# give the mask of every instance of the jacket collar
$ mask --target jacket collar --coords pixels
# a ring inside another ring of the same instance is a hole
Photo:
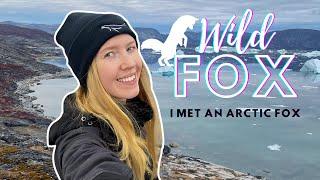
[[[92,126],[99,127],[101,130],[103,139],[110,141],[115,141],[115,136],[112,131],[110,127],[100,120],[93,116],[86,114],[84,114],[76,108],[74,104],[75,100],[75,94],[71,94],[66,97],[64,104],[64,110],[63,114],[60,119],[53,123],[49,130],[49,145],[56,145],[55,141],[61,136],[74,129],[79,128],[83,126]],[[140,127],[136,129],[143,129],[145,123],[151,120],[153,116],[153,112],[151,107],[145,102],[141,100],[137,97],[128,100],[125,106],[132,115],[137,123],[136,124]]]

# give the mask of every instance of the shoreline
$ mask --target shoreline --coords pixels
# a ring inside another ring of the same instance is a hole
[[[163,180],[170,179],[202,179],[210,175],[210,178],[223,179],[242,179],[240,180],[249,179],[255,180],[258,179],[266,179],[262,177],[250,175],[249,173],[244,173],[222,166],[206,161],[200,158],[193,157],[184,155],[179,153],[175,154],[171,153],[165,154],[163,152],[161,162],[160,174]],[[53,74],[46,73],[40,76],[35,76],[31,78],[20,81],[16,83],[18,87],[14,93],[19,96],[18,102],[19,100],[18,106],[31,113],[46,118],[54,120],[50,117],[44,115],[44,111],[41,104],[36,104],[32,103],[38,98],[35,96],[31,96],[27,94],[34,92],[30,88],[36,85],[42,80],[56,79],[59,78],[61,79],[73,77],[69,71],[69,68],[60,72]]]
[[[17,86],[17,88],[13,93],[17,94],[19,97],[17,107],[25,110],[30,113],[35,114],[41,117],[52,119],[52,117],[45,116],[43,112],[45,111],[42,108],[43,105],[39,104],[35,104],[32,102],[38,98],[35,96],[30,96],[29,94],[33,92],[35,92],[30,88],[36,85],[39,85],[41,80],[58,79],[56,78],[64,79],[73,77],[69,69],[68,69],[60,71],[54,74],[47,73],[39,76],[35,76],[21,81],[16,82]]]

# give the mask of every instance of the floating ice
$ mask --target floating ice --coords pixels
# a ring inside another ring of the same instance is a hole
[[[266,148],[268,148],[273,151],[280,151],[281,146],[277,144],[273,144],[275,145],[270,145]]]
[[[231,52],[237,52],[236,48],[235,47],[223,46],[222,46],[220,50],[222,51]]]
[[[313,51],[311,52],[303,53],[300,55],[305,56],[311,58],[312,57],[316,57],[320,56],[320,51]]]
[[[313,86],[302,86],[303,88],[310,89],[317,89],[319,87]]]
[[[307,133],[307,135],[312,135],[312,133]]]
[[[205,53],[214,53],[214,49],[213,46],[207,46],[204,52]],[[199,46],[194,49],[196,50],[194,51],[199,52],[199,48],[200,50]]]
[[[261,126],[263,124],[253,124],[253,126]]]
[[[154,50],[150,53],[155,54],[161,54],[161,51],[156,51]]]
[[[166,76],[169,77],[174,75],[174,69],[170,66],[165,66],[158,68],[158,70],[156,71],[151,71],[152,74],[158,74],[162,76]]]
[[[276,97],[268,96],[265,98],[278,98]]]
[[[179,49],[176,51],[177,56],[178,55],[184,55],[184,51],[183,51]]]
[[[307,61],[306,61],[300,70],[301,72],[305,72],[309,73],[307,72],[316,73],[320,73],[320,60],[318,59],[312,59]]]
[[[289,106],[281,105],[272,105],[270,106],[279,107],[287,107]]]
[[[176,51],[176,55],[184,55],[184,51],[183,51],[179,49]],[[179,57],[179,60],[182,60],[184,58]]]
[[[286,54],[288,52],[284,49],[280,49],[282,50],[277,50],[278,53],[282,54]]]
[[[244,54],[257,54],[261,51],[258,49],[250,48],[246,50]]]
[[[161,67],[157,70],[160,72],[165,72],[172,71],[173,73],[174,69],[170,66],[164,66],[162,67]]]
[[[250,85],[254,85],[255,86],[257,84],[251,83],[247,83]]]

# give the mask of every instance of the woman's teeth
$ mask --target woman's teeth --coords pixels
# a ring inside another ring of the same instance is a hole
[[[118,80],[116,81],[122,82],[126,82],[133,81],[136,77],[136,75],[132,75],[132,76],[125,78],[116,79]]]

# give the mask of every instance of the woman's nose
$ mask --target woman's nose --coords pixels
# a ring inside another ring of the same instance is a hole
[[[136,66],[136,62],[134,58],[132,56],[128,55],[124,55],[122,61],[120,62],[122,62],[120,66],[120,68],[124,70],[126,69],[130,69]]]

